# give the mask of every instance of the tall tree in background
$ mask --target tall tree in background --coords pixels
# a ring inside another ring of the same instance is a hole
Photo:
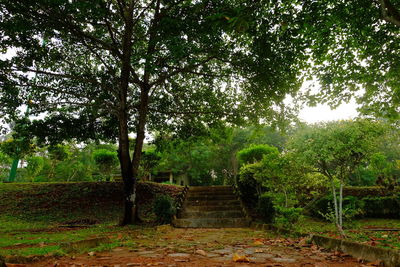
[[[361,165],[366,162],[376,149],[379,138],[385,131],[382,124],[366,120],[358,120],[354,121],[343,121],[323,123],[310,126],[300,130],[294,134],[289,144],[289,149],[303,166],[310,168],[309,172],[318,172],[327,177],[331,183],[335,214],[335,223],[340,234],[345,235],[342,229],[343,223],[343,211],[342,207],[343,199],[343,187],[347,182],[349,178],[357,169]],[[339,182],[339,198],[337,198],[336,187],[336,182]]]
[[[365,114],[388,118],[394,121],[400,121],[400,36],[400,0],[369,0],[349,1],[329,0],[327,1],[304,1],[302,7],[305,13],[309,14],[304,21],[305,37],[309,39],[310,46],[316,48],[309,51],[312,55],[313,69],[310,69],[310,75],[317,78],[321,86],[318,91],[310,89],[309,93],[311,102],[325,101],[333,106],[337,106],[343,101],[349,101],[353,96],[360,105],[360,111]]]
[[[258,117],[271,118],[275,111],[273,107],[278,105],[285,95],[295,93],[301,84],[300,71],[307,57],[301,32],[303,16],[295,1],[262,3],[239,0],[214,0],[202,1],[180,0],[68,0],[46,1],[2,0],[0,4],[0,48],[5,51],[11,48],[17,52],[15,57],[0,60],[0,118],[6,121],[17,120],[19,109],[28,99],[32,100],[31,115],[44,115],[44,119],[31,122],[29,133],[38,136],[41,142],[55,143],[62,139],[73,138],[79,141],[88,139],[117,138],[119,145],[118,152],[125,192],[125,212],[122,224],[132,223],[134,219],[136,179],[146,130],[163,129],[185,132],[190,135],[193,126],[203,128],[222,121],[237,123],[244,120],[254,120]],[[131,131],[136,133],[133,157],[129,152],[129,140],[128,135]],[[42,39],[46,41],[46,47],[41,46]],[[35,72],[38,78],[30,79]]]

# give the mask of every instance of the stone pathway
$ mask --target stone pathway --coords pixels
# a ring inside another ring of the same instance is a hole
[[[98,252],[70,257],[55,258],[29,265],[37,267],[50,266],[68,267],[89,266],[108,266],[112,267],[135,266],[200,266],[204,267],[219,266],[262,266],[266,267],[291,266],[309,267],[362,266],[375,266],[361,263],[348,255],[337,252],[326,251],[311,244],[307,244],[305,239],[293,239],[276,236],[272,233],[252,230],[247,228],[207,229],[177,229],[171,228],[146,239],[139,235],[136,236],[137,246],[133,247],[127,246],[116,248],[107,252]]]

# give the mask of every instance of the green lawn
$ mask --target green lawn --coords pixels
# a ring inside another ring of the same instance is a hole
[[[83,240],[98,237],[107,237],[112,241],[90,250],[98,250],[107,249],[126,244],[134,245],[129,231],[138,230],[146,235],[155,229],[139,226],[117,227],[123,211],[123,196],[121,183],[0,183],[0,255],[13,255],[18,256],[64,254],[60,247],[61,243]],[[138,200],[141,204],[139,213],[146,222],[152,216],[151,212],[152,202],[155,194],[159,193],[178,194],[182,188],[150,183],[140,183]]]

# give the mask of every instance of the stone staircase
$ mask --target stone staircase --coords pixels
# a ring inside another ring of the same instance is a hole
[[[177,214],[177,218],[173,220],[174,227],[191,228],[213,228],[248,227],[250,222],[250,220],[245,217],[241,203],[235,195],[231,186],[197,186],[193,187],[189,187],[181,209]]]

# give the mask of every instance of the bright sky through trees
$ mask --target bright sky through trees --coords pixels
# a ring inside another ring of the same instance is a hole
[[[356,109],[357,105],[353,100],[349,103],[343,104],[337,108],[333,110],[326,104],[319,104],[314,107],[305,107],[300,111],[299,116],[300,119],[308,123],[314,123],[324,121],[328,121],[346,119],[350,119],[355,117],[359,114]]]

